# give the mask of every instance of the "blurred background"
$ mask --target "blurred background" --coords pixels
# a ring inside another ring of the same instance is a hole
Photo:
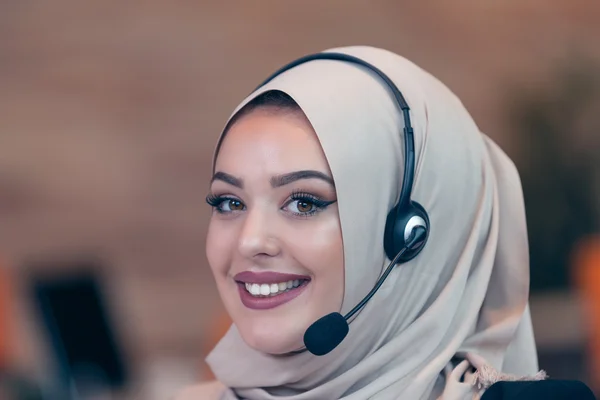
[[[227,324],[204,254],[205,229],[210,214],[205,202],[213,145],[229,113],[254,86],[281,65],[300,56],[335,46],[364,44],[387,48],[416,62],[447,84],[463,101],[483,131],[499,143],[517,164],[523,180],[529,226],[531,259],[531,305],[541,365],[553,378],[578,379],[600,389],[600,86],[600,2],[576,0],[487,2],[472,0],[408,2],[386,0],[366,1],[140,2],[54,0],[50,2],[4,0],[0,4],[0,399],[67,399],[76,391],[84,399],[167,399],[185,385],[211,377],[202,360]]]

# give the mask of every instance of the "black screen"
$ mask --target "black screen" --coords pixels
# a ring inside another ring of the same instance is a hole
[[[115,387],[124,385],[126,379],[124,364],[114,336],[103,299],[102,292],[97,280],[92,273],[81,273],[76,275],[39,279],[34,282],[35,297],[40,308],[43,321],[48,333],[54,354],[64,376],[71,380],[89,380]]]

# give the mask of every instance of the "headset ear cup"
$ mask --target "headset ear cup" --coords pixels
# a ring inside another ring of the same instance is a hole
[[[421,242],[417,243],[402,256],[398,262],[403,263],[409,261],[418,255],[425,245],[429,235],[429,218],[425,210],[419,203],[411,202],[407,210],[397,210],[398,205],[391,210],[387,217],[384,238],[384,249],[389,260],[391,260],[403,249],[410,238],[410,234],[415,227],[420,226],[424,227],[426,231],[425,237]]]
[[[398,225],[396,216],[398,213],[397,209],[398,205],[394,206],[388,214],[386,221],[384,236],[384,249],[389,260],[392,260],[404,246],[404,237],[396,232]]]
[[[416,226],[422,226],[425,230],[425,235],[422,241],[415,243],[410,250],[401,257],[400,262],[406,262],[416,257],[426,245],[429,236],[430,228],[430,221],[428,215],[423,206],[416,202],[411,201],[411,212],[412,216],[407,219],[405,225],[405,234],[407,238]]]

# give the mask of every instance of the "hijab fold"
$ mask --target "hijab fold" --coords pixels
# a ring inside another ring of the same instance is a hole
[[[389,51],[363,46],[329,49],[364,59],[386,73],[402,91],[411,109],[411,119],[415,133],[416,175],[411,198],[425,207],[432,223],[428,243],[415,259],[395,267],[383,286],[351,323],[349,335],[334,351],[320,358],[307,352],[288,356],[273,356],[257,352],[245,344],[234,325],[206,359],[218,380],[229,388],[223,399],[277,400],[372,399],[477,399],[482,389],[464,375],[473,370],[489,368],[507,374],[532,375],[537,372],[537,357],[528,306],[529,282],[528,242],[521,186],[517,170],[502,150],[480,131],[458,98],[441,82],[411,62]],[[363,67],[341,61],[315,60],[290,69],[247,97],[231,116],[259,94],[277,89],[293,97],[316,131],[336,184],[345,258],[345,291],[341,313],[347,313],[369,292],[389,261],[383,249],[383,234],[387,213],[397,201],[402,183],[403,159],[403,118],[387,87],[375,75]]]

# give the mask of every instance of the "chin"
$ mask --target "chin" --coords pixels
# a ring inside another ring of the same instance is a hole
[[[285,321],[273,321],[269,323],[260,319],[253,321],[245,321],[236,325],[243,339],[247,345],[260,352],[269,354],[278,355],[289,353],[300,349],[304,346],[303,341],[304,329],[299,329],[296,322],[295,326],[285,327]]]

